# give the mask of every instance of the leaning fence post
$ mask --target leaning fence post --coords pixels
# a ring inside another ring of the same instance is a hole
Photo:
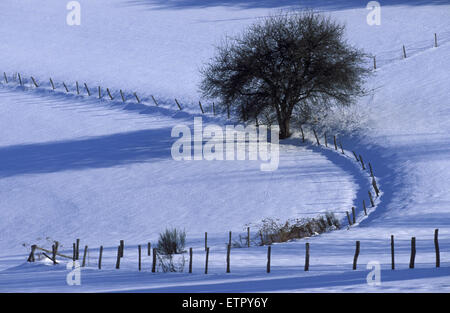
[[[158,104],[156,100],[152,94],[151,96],[156,106],[158,106]]]
[[[360,251],[360,241],[356,241],[356,247],[353,263],[353,270],[356,270],[357,268],[357,262]]]
[[[352,207],[352,210],[353,224],[357,223],[356,222],[356,216],[355,207]]]
[[[110,97],[111,100],[115,100],[114,99],[111,94],[109,88],[107,88],[107,92],[109,97]]]
[[[120,94],[123,102],[125,102],[125,98],[122,90],[120,88]]]
[[[100,246],[99,256],[98,269],[101,269],[102,259],[103,250],[103,246]]]
[[[193,255],[193,251],[192,246],[189,250],[189,273],[192,273],[192,267]]]
[[[347,210],[346,213],[348,221],[349,226],[353,225],[352,224],[349,213]]]
[[[69,93],[69,91],[67,85],[66,86],[65,82],[63,82],[63,85],[67,93]]]
[[[377,198],[379,195],[379,191],[376,181],[374,177],[372,177],[372,185],[375,191]]]
[[[20,73],[18,73],[18,75],[20,86],[24,85],[23,84]]]
[[[199,101],[199,104],[202,114],[204,114],[204,110],[202,106],[201,101]]]
[[[80,94],[79,85],[77,80],[76,82],[76,89],[78,96]]]
[[[320,143],[316,132],[314,128],[313,131],[313,132],[317,142],[317,146],[318,144],[320,147]]]
[[[205,267],[205,274],[208,274],[208,269],[209,253],[209,247],[206,248],[206,252]]]
[[[302,136],[302,142],[304,143],[305,142],[305,138],[303,129],[300,125],[300,128]]]
[[[413,269],[415,264],[416,246],[416,239],[417,238],[413,237],[411,239],[411,254],[409,268]]]
[[[117,254],[116,265],[116,269],[120,269],[120,261],[121,257],[120,256],[121,251],[121,247],[119,244]]]
[[[403,57],[406,58],[406,50],[404,44],[403,47]]]
[[[368,193],[372,208],[373,207],[375,206],[374,203],[372,195],[369,189]]]
[[[440,266],[440,253],[438,239],[438,229],[435,229],[434,237],[434,241],[436,257],[436,267],[439,268]]]
[[[175,101],[180,111],[181,109],[182,111],[182,108],[177,99],[175,97]]]
[[[230,273],[230,257],[231,245],[228,245],[227,248],[227,264],[226,273]]]
[[[359,164],[360,160],[358,158],[357,154],[353,151],[352,152],[356,160],[356,162],[358,162]]]
[[[368,163],[369,165],[370,173],[372,178],[374,178],[373,170],[370,162]]]
[[[268,246],[267,257],[267,273],[270,273],[271,259],[271,245]]]
[[[36,249],[36,245],[32,245],[31,247],[31,251],[27,260],[27,262],[34,262],[35,260],[34,254]]]
[[[343,150],[342,142],[340,142],[341,153],[345,155],[344,148]]]
[[[50,77],[50,82],[53,90],[55,90],[55,87],[53,82],[51,78]]]
[[[365,200],[363,200],[363,208],[365,216],[367,216],[367,212],[366,207]]]
[[[359,155],[359,157],[362,167],[363,170],[365,170],[365,167],[363,159],[361,155]]]
[[[4,78],[6,83],[8,83],[8,81],[7,76],[5,71],[4,74]]]
[[[88,96],[92,96],[91,95],[90,91],[86,83],[84,83],[85,88],[88,94]]]
[[[134,93],[133,93],[138,103],[140,103],[140,100],[135,91]]]
[[[141,245],[138,245],[138,270],[141,271]]]
[[[395,258],[394,241],[394,235],[391,235],[391,269],[394,270],[395,268]]]
[[[306,251],[305,256],[305,262],[304,271],[308,271],[309,269],[310,250],[310,244],[308,243],[306,243],[305,246]]]
[[[86,258],[88,247],[89,246],[85,245],[84,252],[83,256],[82,267],[85,267],[86,259]]]
[[[153,248],[153,254],[152,267],[152,271],[153,273],[156,272],[156,248]]]

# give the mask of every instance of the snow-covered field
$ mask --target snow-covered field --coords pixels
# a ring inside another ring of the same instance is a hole
[[[382,3],[381,26],[367,26],[365,1],[347,1],[342,4],[306,2],[346,23],[349,41],[377,56],[378,69],[367,85],[375,92],[360,101],[348,114],[360,118],[359,130],[342,138],[347,156],[312,144],[302,144],[298,136],[281,143],[279,169],[273,172],[261,172],[256,161],[174,161],[170,155],[172,127],[181,124],[192,125],[194,115],[198,113],[198,68],[214,53],[214,47],[225,34],[237,33],[246,25],[285,6],[299,8],[297,1],[275,2],[156,1],[99,0],[81,0],[82,15],[81,26],[66,26],[66,1],[47,0],[45,4],[20,0],[1,0],[0,5],[0,72],[9,74],[10,83],[0,82],[0,292],[95,291],[203,292],[314,292],[318,291],[381,292],[411,291],[450,292],[450,170],[450,87],[450,6],[443,1],[395,1]],[[290,218],[315,215],[326,210],[336,212],[345,225],[345,213],[353,206],[357,207],[360,222],[353,227],[294,242],[272,245],[272,273],[265,273],[267,247],[231,249],[231,274],[225,274],[226,244],[231,229],[235,240],[248,223],[256,223],[267,217]],[[137,272],[137,244],[156,243],[159,232],[173,226],[187,229],[187,247],[194,247],[193,274],[150,274],[151,257],[143,256],[143,272]],[[25,263],[30,244],[48,245],[48,240],[58,240],[68,255],[76,238],[89,247],[88,266],[82,270],[82,286],[67,286],[65,263],[55,266],[45,262]],[[356,151],[372,164],[383,193],[367,218],[362,218],[362,200],[368,202],[369,176],[353,159],[351,150]],[[92,86],[110,87],[118,100],[118,90],[123,89],[129,97],[128,102],[101,100],[73,93],[76,80]],[[381,286],[368,286],[366,263],[381,262]],[[203,232],[208,232],[210,255],[209,275],[204,275]],[[434,228],[439,228],[441,268],[434,268]],[[411,236],[417,237],[416,269],[408,269]],[[117,243],[125,239],[125,251],[120,270],[114,270]],[[390,271],[390,234],[395,235],[397,270]],[[311,243],[311,264],[309,273],[303,271],[304,243]],[[351,269],[356,239],[362,242],[357,271]],[[96,270],[99,245],[105,246],[102,271]],[[213,118],[209,112],[204,123],[226,124],[225,117]],[[19,87],[13,76],[18,71],[27,80],[25,88]],[[132,92],[138,92],[144,104],[137,105],[132,98]],[[34,76],[41,86],[31,89],[30,75]],[[175,96],[183,104],[183,112],[176,111]],[[156,109],[150,96],[155,95],[162,105]],[[57,92],[51,91],[49,76],[56,82]],[[433,49],[434,33],[438,34],[439,46]],[[408,58],[402,61],[402,44],[406,47]],[[71,94],[64,93],[63,80],[71,88]]]

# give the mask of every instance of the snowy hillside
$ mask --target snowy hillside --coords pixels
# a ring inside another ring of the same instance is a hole
[[[214,47],[225,35],[239,32],[246,25],[283,7],[298,8],[297,1],[275,2],[243,2],[112,0],[81,1],[82,25],[70,27],[65,24],[67,12],[64,1],[48,0],[45,6],[20,0],[1,0],[0,5],[0,74],[6,73],[9,81],[0,83],[0,292],[41,291],[251,292],[280,291],[286,292],[345,291],[393,292],[404,291],[450,292],[450,136],[450,74],[450,5],[443,0],[425,4],[421,1],[388,1],[382,4],[381,26],[367,26],[365,1],[348,1],[340,5],[306,2],[346,23],[349,41],[377,57],[378,68],[366,86],[374,91],[346,113],[360,118],[358,131],[341,139],[347,156],[328,148],[315,146],[310,133],[307,145],[297,136],[281,143],[279,169],[273,172],[261,172],[257,161],[174,161],[169,153],[172,145],[171,128],[180,124],[192,126],[194,116],[199,115],[198,68],[213,55]],[[272,272],[265,274],[267,247],[231,249],[231,274],[225,274],[226,244],[230,230],[236,241],[249,222],[252,226],[266,217],[290,218],[314,216],[332,210],[346,226],[345,214],[353,205],[358,209],[358,223],[352,227],[302,240],[272,245]],[[156,241],[165,227],[181,227],[187,231],[187,247],[194,247],[193,273],[150,274],[151,257],[144,255],[142,272],[137,272],[137,246]],[[63,253],[69,254],[76,237],[89,247],[88,265],[82,272],[82,286],[67,286],[65,263],[54,266],[45,261],[26,263],[30,244],[48,245],[50,240],[59,240]],[[363,217],[362,200],[369,204],[370,175],[353,160],[352,149],[371,163],[382,193],[368,217]],[[111,89],[116,99],[112,101],[75,93],[75,81]],[[381,262],[381,286],[371,286],[366,283],[367,264],[372,261]],[[435,269],[433,237],[436,227],[440,230],[441,268]],[[207,231],[211,250],[209,274],[204,276],[204,235]],[[114,270],[118,240],[125,240],[125,251],[120,270]],[[396,236],[396,271],[390,270],[390,235]],[[411,236],[417,239],[416,269],[409,269]],[[305,241],[311,244],[310,272],[303,272]],[[356,239],[362,242],[357,271],[351,270]],[[204,123],[227,124],[226,116],[215,117],[207,112]],[[98,247],[105,246],[102,271],[97,269]],[[26,81],[25,87],[19,87],[15,75],[19,71]],[[125,105],[120,99],[119,88],[130,97]],[[178,112],[173,98],[181,99],[184,110]],[[35,89],[28,79],[32,74],[40,84]],[[142,104],[134,102],[132,91],[141,96]],[[53,91],[48,80],[52,76],[58,90]],[[402,60],[402,45],[406,46],[407,58]],[[438,47],[434,47],[434,33],[438,33]],[[152,95],[163,105],[153,106]],[[69,84],[70,92],[65,92],[62,82]]]

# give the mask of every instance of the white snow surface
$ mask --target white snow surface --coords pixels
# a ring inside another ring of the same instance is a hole
[[[324,2],[306,2],[346,23],[348,38],[353,44],[377,56],[378,69],[366,85],[375,91],[360,101],[349,113],[361,116],[360,130],[342,139],[347,156],[328,148],[302,143],[298,136],[282,142],[279,169],[274,172],[261,172],[256,161],[174,161],[170,155],[172,127],[179,124],[192,125],[194,115],[198,113],[198,68],[214,54],[214,47],[225,35],[239,32],[246,25],[283,7],[299,8],[296,1],[283,2],[147,1],[105,0],[81,1],[82,21],[79,27],[66,26],[66,1],[48,0],[45,4],[20,0],[2,0],[0,4],[0,71],[8,74],[10,83],[0,82],[0,292],[105,292],[446,292],[450,291],[450,197],[448,190],[450,179],[449,73],[450,65],[450,5],[443,1],[386,1],[382,6],[382,25],[367,26],[365,1],[346,1],[338,5]],[[306,239],[272,246],[272,272],[265,274],[267,247],[231,249],[231,274],[225,274],[226,244],[230,229],[236,241],[248,223],[257,223],[266,217],[291,218],[316,215],[328,211],[336,212],[345,225],[345,214],[353,205],[358,209],[358,222],[355,226]],[[187,247],[194,247],[193,273],[150,273],[151,258],[144,253],[143,272],[137,272],[137,245],[155,244],[159,233],[167,227],[181,227],[187,231]],[[49,247],[50,240],[59,240],[63,253],[71,254],[72,243],[76,238],[89,247],[88,266],[82,270],[82,286],[67,286],[65,262],[54,266],[43,260],[31,264],[25,262],[31,243]],[[362,212],[362,199],[369,203],[370,176],[353,160],[352,149],[371,163],[382,192],[366,218]],[[366,283],[369,261],[381,262],[381,286],[371,286]],[[438,227],[442,268],[434,268],[433,233]],[[125,239],[125,254],[119,271],[114,269],[117,243]],[[95,87],[111,88],[117,100],[95,99]],[[208,232],[210,255],[209,275],[204,275],[204,232]],[[90,85],[94,96],[74,95],[75,80]],[[409,269],[410,238],[417,238],[416,269]],[[390,235],[396,236],[396,271],[390,270]],[[304,242],[311,243],[310,272],[303,272]],[[356,272],[351,268],[356,239],[362,243]],[[208,112],[204,123],[226,124],[225,117],[213,117]],[[98,247],[105,246],[102,271],[97,269]],[[13,77],[19,71],[24,79],[26,87],[19,87]],[[125,105],[119,99],[119,88],[129,96]],[[184,111],[177,111],[173,98],[181,99]],[[136,105],[131,92],[137,92],[144,103]],[[33,88],[29,79],[32,74],[39,82],[40,88]],[[58,89],[53,92],[47,80],[51,76]],[[161,101],[161,107],[153,106],[151,94]],[[408,58],[402,60],[402,44],[406,47]],[[439,46],[434,48],[434,32],[438,34]],[[63,81],[70,87],[70,95],[63,90]]]

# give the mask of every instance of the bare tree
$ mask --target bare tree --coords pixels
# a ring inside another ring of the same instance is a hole
[[[203,79],[199,87],[204,97],[218,99],[223,111],[229,110],[244,121],[257,120],[259,115],[267,119],[273,118],[280,126],[280,138],[290,137],[290,125],[292,116],[296,115],[304,122],[310,121],[314,116],[314,112],[328,109],[334,105],[349,105],[359,96],[364,94],[363,85],[365,77],[369,74],[369,70],[363,66],[365,54],[347,43],[344,38],[344,26],[321,14],[310,11],[295,13],[284,13],[268,17],[248,27],[241,36],[226,39],[218,49],[217,54],[201,71]]]

